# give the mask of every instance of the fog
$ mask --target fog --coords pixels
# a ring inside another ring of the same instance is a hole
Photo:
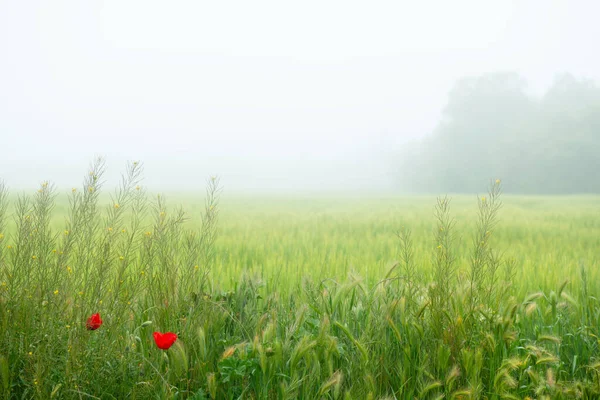
[[[45,179],[64,189],[78,184],[95,155],[106,156],[109,181],[115,183],[127,160],[141,160],[145,166],[146,184],[158,190],[201,190],[208,175],[218,174],[227,192],[304,191],[470,191],[486,187],[487,179],[501,175],[507,186],[523,171],[503,169],[501,159],[527,158],[523,152],[546,141],[544,124],[533,124],[537,136],[524,147],[505,146],[497,151],[507,152],[490,164],[485,156],[472,163],[489,163],[473,178],[466,167],[445,176],[447,186],[428,178],[446,170],[445,160],[453,166],[481,149],[459,154],[450,138],[462,135],[464,125],[446,125],[449,116],[465,115],[480,102],[472,101],[458,115],[450,108],[461,84],[503,72],[527,83],[517,89],[527,97],[528,123],[553,116],[552,107],[536,111],[550,89],[566,74],[592,88],[600,78],[600,59],[597,50],[599,4],[591,1],[383,1],[379,2],[319,1],[286,2],[282,1],[207,2],[199,1],[0,1],[0,177],[12,188],[32,188]],[[501,118],[480,119],[464,131],[492,133],[516,144],[522,132],[503,127]],[[563,133],[586,125],[586,140],[598,147],[600,125],[597,120],[563,120]],[[597,186],[563,186],[550,190],[534,190],[535,175],[512,186],[518,192],[593,192]],[[515,106],[502,114],[509,120],[522,109]],[[584,106],[591,110],[599,104],[592,94]],[[413,172],[428,170],[427,183]],[[487,98],[487,107],[494,107],[494,91]],[[424,151],[433,141],[439,144],[434,150]],[[439,140],[445,129],[454,132]],[[578,160],[578,153],[562,163]],[[560,179],[570,180],[577,171]],[[597,157],[588,154],[592,166]],[[543,162],[554,165],[552,157]]]

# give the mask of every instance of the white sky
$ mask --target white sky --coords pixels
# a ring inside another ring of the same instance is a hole
[[[557,73],[566,72],[599,80],[600,64],[598,49],[600,4],[593,1],[326,1],[184,1],[0,0],[0,178],[15,188],[32,187],[46,178],[65,188],[78,185],[94,155],[105,155],[111,178],[118,174],[126,160],[140,159],[146,164],[146,183],[157,189],[203,189],[204,180],[211,174],[219,174],[227,190],[352,189],[390,188],[394,151],[406,140],[427,134],[435,127],[453,82],[462,76],[509,70],[523,74],[534,92],[542,93]]]

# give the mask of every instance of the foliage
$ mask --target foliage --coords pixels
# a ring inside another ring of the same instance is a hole
[[[399,156],[399,183],[403,188],[417,192],[438,192],[471,193],[477,191],[481,182],[491,176],[500,176],[508,183],[507,190],[514,193],[600,193],[600,182],[593,174],[600,169],[600,109],[600,88],[590,81],[578,80],[567,74],[558,77],[551,88],[540,99],[527,94],[525,81],[514,73],[499,73],[459,80],[451,91],[441,122],[430,136],[405,148]]]

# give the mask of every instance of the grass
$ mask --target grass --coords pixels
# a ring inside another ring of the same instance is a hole
[[[501,183],[492,183],[484,198],[467,196],[440,197],[249,197],[222,194],[217,179],[208,180],[206,195],[149,196],[141,183],[141,165],[131,163],[119,188],[113,194],[102,193],[103,162],[95,162],[81,187],[64,197],[46,183],[30,196],[13,196],[0,187],[0,392],[3,398],[163,398],[226,399],[315,398],[342,399],[419,398],[597,398],[600,394],[600,319],[598,261],[600,242],[599,198],[594,196],[526,197],[500,195]],[[152,338],[153,331],[174,331],[180,337],[168,351],[157,349]],[[99,311],[104,324],[95,331],[86,330],[85,319]],[[181,211],[166,204],[182,204]]]

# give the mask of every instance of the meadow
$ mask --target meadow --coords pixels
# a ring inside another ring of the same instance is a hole
[[[517,196],[501,194],[503,182],[482,183],[482,193],[476,196],[308,195],[234,195],[221,188],[218,179],[208,179],[206,193],[154,195],[143,186],[141,165],[130,164],[117,191],[103,192],[103,163],[94,163],[82,183],[68,193],[57,193],[50,183],[42,183],[38,190],[20,196],[0,186],[0,398],[71,399],[239,399],[446,399],[600,398],[600,319],[598,257],[600,246],[600,198],[596,196]],[[153,339],[154,331],[176,333],[178,338],[168,350],[160,350]],[[101,314],[102,324],[91,329],[86,322],[95,312]]]

